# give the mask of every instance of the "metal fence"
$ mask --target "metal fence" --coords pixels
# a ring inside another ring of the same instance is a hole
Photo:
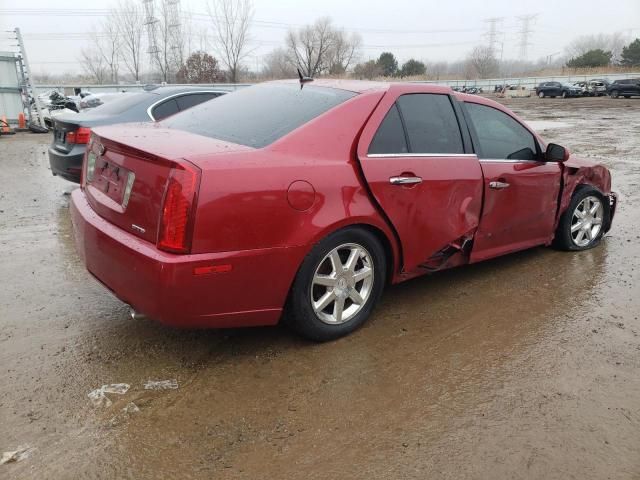
[[[596,74],[587,75],[583,74],[578,75],[558,76],[524,77],[504,77],[488,79],[466,80],[441,80],[419,81],[416,83],[427,83],[457,87],[467,86],[468,87],[479,87],[483,88],[485,92],[492,91],[496,85],[512,85],[524,87],[527,89],[533,89],[541,83],[554,81],[572,84],[577,82],[586,81],[593,79],[604,79],[610,82],[621,79],[640,77],[640,72],[632,73]]]

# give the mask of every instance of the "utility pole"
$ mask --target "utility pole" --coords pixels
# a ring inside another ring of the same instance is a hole
[[[520,50],[520,60],[526,61],[528,52],[528,47],[532,44],[529,40],[530,35],[533,33],[532,24],[538,15],[539,14],[527,14],[516,17],[521,24],[521,28],[519,32],[520,36],[520,40],[519,44]]]
[[[30,94],[34,99],[35,105],[38,117],[38,122],[42,128],[47,128],[43,117],[39,98],[31,80],[31,70],[28,61],[26,50],[22,36],[19,28],[17,26],[14,31],[17,39],[20,50],[20,61],[21,63],[20,68],[23,75],[23,91],[26,91],[26,102],[29,104],[28,111],[31,117],[30,101],[29,96]],[[33,123],[31,118],[29,118],[30,123]]]

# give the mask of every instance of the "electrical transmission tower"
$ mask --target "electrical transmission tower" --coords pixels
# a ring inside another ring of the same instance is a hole
[[[152,64],[154,62],[159,50],[157,43],[157,35],[158,19],[155,17],[154,10],[155,5],[153,0],[143,0],[145,11],[145,26],[147,31],[148,41],[148,48],[147,53],[150,55]]]
[[[520,47],[520,60],[524,61],[527,60],[528,48],[532,43],[528,40],[533,33],[532,26],[538,14],[528,14],[526,15],[522,15],[517,17],[518,21],[520,22],[521,28],[519,32],[520,36],[519,49]]]
[[[180,12],[180,0],[160,0],[162,1],[166,1],[167,17],[167,28],[169,36],[169,47],[177,64],[181,64],[183,60],[182,58],[182,38]]]
[[[493,17],[484,20],[488,25],[488,29],[485,35],[488,38],[487,43],[492,55],[495,57],[497,52],[498,39],[502,34],[501,27],[504,17]]]

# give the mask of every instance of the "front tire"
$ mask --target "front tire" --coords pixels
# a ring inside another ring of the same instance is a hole
[[[609,209],[605,201],[605,197],[596,188],[584,185],[577,188],[568,207],[561,217],[556,232],[553,245],[560,249],[570,251],[577,251],[589,249],[599,244],[605,232],[604,228],[608,223]]]
[[[334,233],[319,242],[304,259],[293,284],[289,297],[285,319],[289,326],[303,336],[314,341],[326,341],[338,338],[353,332],[363,324],[369,317],[382,292],[386,277],[386,262],[384,248],[374,234],[367,230],[355,227],[350,227]]]
[[[561,95],[563,99],[566,99],[568,95],[566,91],[563,91]]]
[[[611,98],[617,99],[619,96],[619,92],[616,90],[612,90],[610,94]]]
[[[542,91],[541,90],[538,94],[539,98],[541,98],[541,99],[545,97],[545,93]]]

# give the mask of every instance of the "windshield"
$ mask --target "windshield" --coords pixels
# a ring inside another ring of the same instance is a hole
[[[330,88],[307,85],[302,89],[298,83],[269,83],[242,89],[194,107],[185,112],[179,113],[161,122],[163,126],[178,129],[205,136],[256,148],[264,147],[325,112],[356,95],[354,92]]]

